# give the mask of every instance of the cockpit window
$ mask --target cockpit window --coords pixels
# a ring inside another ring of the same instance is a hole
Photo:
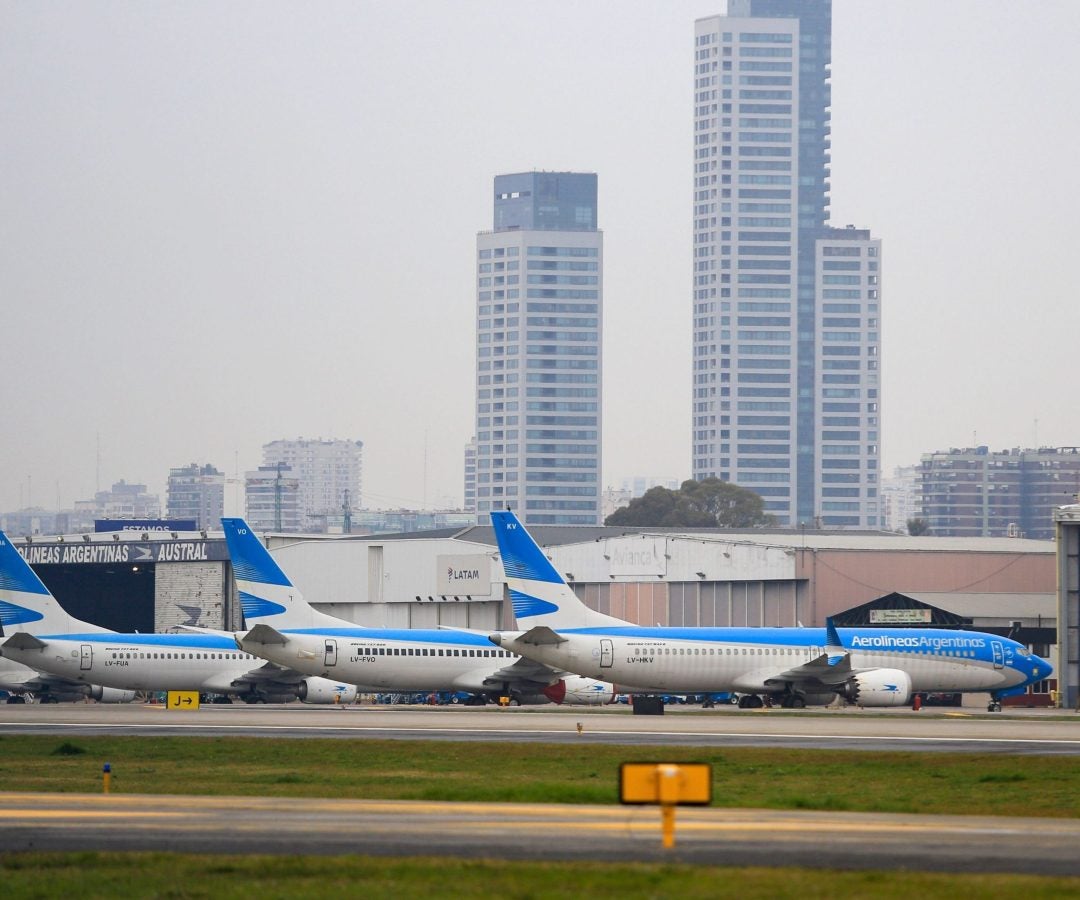
[[[1025,648],[1018,648],[1016,651],[1017,654],[1023,657],[1029,657],[1031,654],[1029,650]]]

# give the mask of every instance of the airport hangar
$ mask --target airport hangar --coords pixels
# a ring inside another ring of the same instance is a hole
[[[891,533],[829,532],[794,529],[757,530],[538,526],[530,529],[556,567],[590,607],[639,624],[681,626],[822,626],[829,615],[840,625],[964,627],[1010,635],[1054,661],[1058,612],[1056,544],[1019,538],[908,537]],[[496,630],[515,626],[492,528],[473,526],[436,531],[361,536],[268,534],[263,539],[294,583],[318,609],[364,626],[406,628],[449,626]],[[118,631],[165,631],[184,625],[236,629],[243,627],[224,536],[219,532],[136,531],[12,540],[72,615]],[[1055,681],[1036,686],[1042,703],[1049,703]]]

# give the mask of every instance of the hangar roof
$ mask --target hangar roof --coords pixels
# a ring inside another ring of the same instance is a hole
[[[1055,542],[1013,538],[980,538],[923,536],[915,537],[888,532],[814,531],[795,529],[760,529],[631,527],[627,526],[544,526],[529,526],[529,531],[541,546],[558,546],[583,543],[640,534],[659,535],[705,541],[730,542],[776,547],[841,550],[986,552],[1009,553],[1055,553]],[[496,541],[490,524],[409,533],[350,536],[343,539],[381,542],[385,541],[451,539],[494,546]]]
[[[906,596],[969,618],[997,618],[1040,617],[1050,620],[1057,620],[1057,596],[1053,593],[922,592],[914,591],[902,591]]]

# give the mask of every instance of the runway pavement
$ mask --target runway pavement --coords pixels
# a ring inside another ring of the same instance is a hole
[[[72,735],[104,734],[221,736],[225,735],[290,738],[382,738],[432,740],[585,743],[702,746],[780,746],[812,749],[905,750],[1080,756],[1080,715],[1044,710],[1020,710],[997,714],[960,711],[862,710],[855,708],[803,711],[672,708],[664,716],[635,716],[625,707],[583,708],[537,707],[501,708],[353,706],[342,708],[290,704],[279,706],[206,706],[190,713],[148,705],[61,704],[44,706],[0,705],[0,734],[26,733]]]
[[[488,804],[278,798],[0,793],[0,845],[7,850],[167,850],[202,853],[445,855],[492,858],[627,861],[657,860],[736,865],[790,865],[864,869],[890,869],[1080,875],[1080,820],[770,811],[683,807],[677,811],[676,847],[666,851],[660,845],[660,812],[654,807]]]

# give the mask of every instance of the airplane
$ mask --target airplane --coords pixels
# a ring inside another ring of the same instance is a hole
[[[511,704],[554,702],[575,705],[601,705],[615,700],[614,685],[532,662],[507,651],[494,649],[485,634],[453,629],[391,629],[362,627],[315,610],[303,597],[242,517],[221,519],[249,631],[235,635],[239,647],[278,664],[313,675],[339,678],[367,692],[470,692],[478,704],[490,697],[508,696]]]
[[[574,593],[512,511],[490,513],[520,631],[491,633],[491,643],[543,664],[618,683],[626,693],[697,694],[728,691],[740,694],[739,707],[756,708],[775,698],[787,709],[832,702],[837,696],[864,707],[895,707],[909,704],[920,692],[990,692],[989,711],[1001,711],[1001,698],[1023,692],[1027,685],[1050,677],[1052,666],[1012,639],[982,632],[915,628],[835,628],[830,619],[825,628],[642,627],[588,608]]]
[[[247,702],[284,702],[297,698],[310,704],[348,703],[355,699],[356,689],[348,684],[322,678],[312,678],[294,670],[284,669],[241,651],[228,634],[161,634],[117,633],[74,618],[63,609],[4,534],[0,530],[0,622],[7,636],[0,645],[0,656],[85,689],[90,696],[101,690],[101,699],[116,697],[112,692],[188,690],[240,697]]]

